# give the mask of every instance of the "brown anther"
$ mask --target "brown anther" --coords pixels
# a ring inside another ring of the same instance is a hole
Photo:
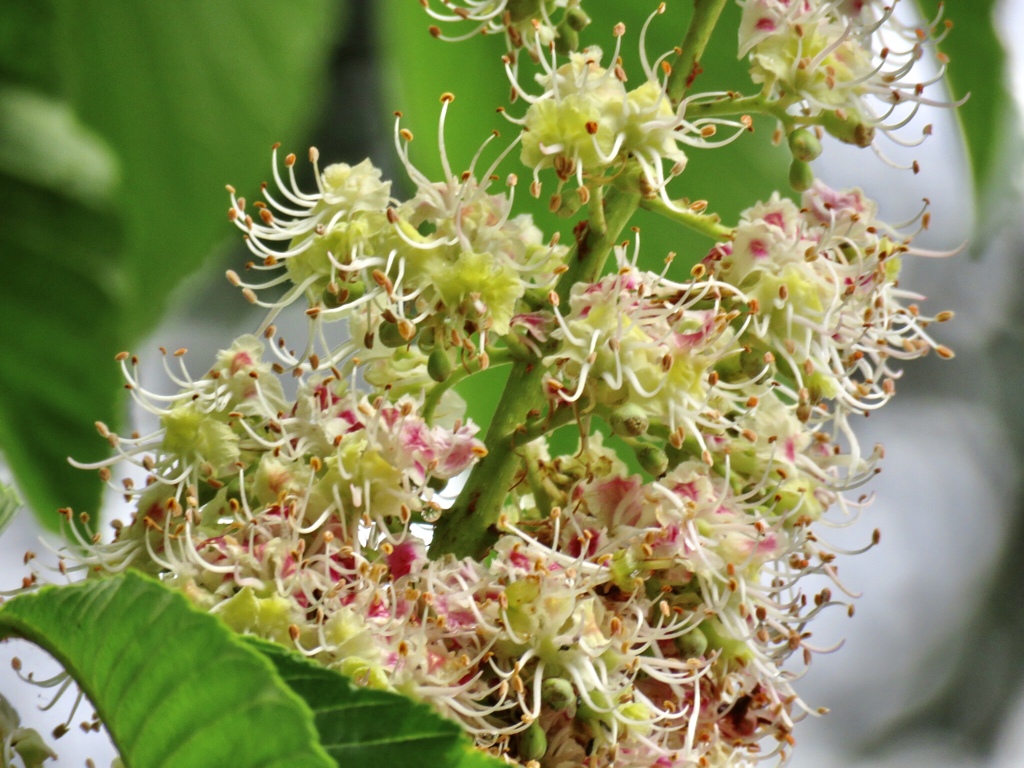
[[[393,290],[393,284],[389,277],[385,273],[378,269],[374,269],[372,273],[373,279],[390,295]]]

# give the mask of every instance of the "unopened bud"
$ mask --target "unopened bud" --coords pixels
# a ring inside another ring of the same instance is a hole
[[[814,179],[814,173],[810,164],[798,159],[794,159],[790,165],[789,174],[789,182],[792,189],[798,192],[802,192],[808,189],[813,185]]]
[[[417,345],[422,352],[428,353],[436,346],[437,336],[434,328],[429,326],[423,328],[419,333],[417,339]]]
[[[658,447],[650,444],[643,444],[636,449],[635,453],[640,466],[647,472],[653,476],[660,477],[667,471],[669,463],[665,451]]]
[[[708,641],[706,637],[699,629],[695,628],[689,632],[676,638],[674,643],[681,655],[687,658],[695,658],[703,656],[708,646]]]
[[[617,434],[630,437],[637,437],[646,433],[650,425],[643,408],[637,404],[627,403],[613,412],[610,418],[610,425]]]
[[[870,146],[874,138],[875,128],[864,122],[859,115],[852,114],[846,110],[836,110],[831,112],[823,112],[821,116],[821,124],[829,134],[841,141],[861,147]]]
[[[400,331],[399,327],[396,323],[382,322],[378,330],[378,336],[381,342],[386,346],[390,348],[395,348],[407,345],[409,340],[405,338]]]
[[[520,735],[519,754],[520,758],[526,760],[541,760],[547,751],[547,739],[545,733],[539,722],[535,721]]]
[[[541,0],[508,0],[506,8],[509,15],[509,19],[515,23],[528,21],[534,18],[539,18],[541,14]]]
[[[562,711],[570,707],[576,700],[575,689],[570,681],[560,678],[547,678],[542,682],[541,695],[543,703],[555,711]]]
[[[570,28],[578,32],[582,30],[591,23],[590,17],[583,11],[579,8],[572,8],[565,11],[564,23]]]
[[[446,381],[452,372],[452,363],[446,351],[440,348],[435,348],[428,357],[427,366],[428,373],[433,380],[440,383]]]
[[[805,128],[795,130],[788,135],[788,143],[794,159],[806,162],[812,161],[818,157],[822,151],[821,143],[812,131]]]
[[[579,32],[564,22],[557,27],[557,36],[554,42],[556,52],[561,55],[565,56],[578,50],[580,41]]]

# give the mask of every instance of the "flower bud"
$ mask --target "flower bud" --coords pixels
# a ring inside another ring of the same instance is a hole
[[[821,155],[822,149],[820,142],[814,132],[805,128],[795,130],[788,135],[788,143],[794,159],[809,163]]]
[[[821,124],[829,134],[841,141],[861,147],[870,146],[873,140],[875,131],[874,126],[865,123],[858,115],[852,114],[847,110],[836,110],[829,112],[823,112],[821,116]]]
[[[614,411],[610,418],[610,425],[616,434],[631,437],[637,437],[646,433],[649,426],[649,422],[643,408],[637,404],[627,403]]]
[[[789,173],[789,183],[793,191],[802,192],[812,187],[814,180],[814,173],[810,164],[799,159],[794,158],[790,166]]]
[[[409,340],[403,337],[397,324],[388,322],[382,322],[378,331],[378,336],[382,344],[390,348],[397,348],[408,344]]]
[[[514,23],[527,21],[541,16],[541,10],[542,0],[508,0],[506,8],[509,15],[509,19]]]
[[[427,326],[422,329],[417,336],[417,345],[423,353],[428,354],[434,349],[437,342],[437,334],[433,327]]]
[[[543,729],[536,720],[519,736],[519,758],[526,761],[535,760],[540,760],[547,751],[548,744],[546,735]]]
[[[704,655],[708,645],[707,637],[697,628],[675,639],[675,644],[680,653],[687,658],[698,658]]]
[[[570,681],[560,678],[547,678],[542,682],[541,696],[543,703],[555,711],[564,711],[577,701],[575,690]]]
[[[440,383],[446,381],[450,375],[452,370],[452,363],[446,351],[440,348],[435,348],[428,357],[427,366],[427,371],[430,377],[435,381]]]
[[[578,32],[582,30],[592,22],[590,18],[581,8],[572,8],[565,11],[564,23],[570,28]]]
[[[557,27],[558,34],[555,40],[555,49],[558,54],[563,55],[567,55],[578,50],[580,41],[579,32],[564,22]]]
[[[656,477],[662,476],[667,470],[669,465],[668,458],[664,450],[656,446],[649,444],[645,444],[636,448],[635,453],[637,459],[641,467],[650,474]]]

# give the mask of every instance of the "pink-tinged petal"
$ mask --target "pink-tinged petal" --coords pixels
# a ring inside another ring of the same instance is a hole
[[[414,539],[407,539],[393,547],[392,552],[385,556],[393,578],[398,579],[420,569],[413,566],[421,566],[426,560],[426,549],[421,541]]]
[[[236,374],[253,366],[254,362],[251,356],[246,351],[240,351],[232,357],[229,369],[232,375]]]

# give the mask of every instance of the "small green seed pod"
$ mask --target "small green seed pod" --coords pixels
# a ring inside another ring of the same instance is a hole
[[[452,363],[446,351],[440,348],[435,348],[428,357],[427,366],[427,370],[430,377],[435,381],[440,383],[446,381],[452,372]]]
[[[810,162],[817,158],[821,154],[822,150],[821,144],[814,132],[805,128],[799,128],[788,135],[788,143],[793,156],[796,159],[805,162]]]

